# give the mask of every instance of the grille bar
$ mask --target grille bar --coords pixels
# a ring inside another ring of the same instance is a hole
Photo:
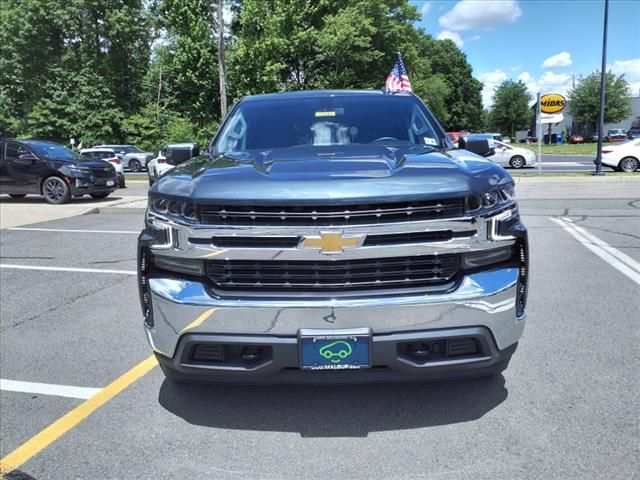
[[[375,289],[394,288],[409,288],[445,285],[452,281],[460,269],[460,255],[451,255],[438,255],[342,261],[257,261],[235,260],[211,260],[207,262],[207,274],[212,282],[219,288],[224,289],[275,290],[279,289],[320,291],[369,288]]]
[[[415,221],[459,217],[464,215],[464,198],[413,202],[405,202],[381,204],[362,204],[339,206],[249,206],[227,205],[199,205],[200,219],[203,224],[222,225],[283,225],[332,226]]]
[[[211,245],[222,248],[295,248],[303,238],[299,236],[267,236],[263,237],[257,236],[215,236],[207,238],[189,238],[189,243],[203,245]],[[456,232],[449,230],[442,230],[438,231],[412,232],[403,233],[381,234],[368,235],[362,246],[375,246],[409,244],[448,241],[454,238],[463,238],[470,237],[476,234],[477,230],[468,230]]]

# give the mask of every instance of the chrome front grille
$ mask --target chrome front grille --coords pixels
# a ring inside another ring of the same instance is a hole
[[[464,217],[465,198],[448,199],[421,201],[373,204],[298,206],[285,205],[281,206],[206,205],[198,205],[201,224],[213,225],[282,226],[309,226],[324,227],[391,223]]]
[[[210,260],[206,262],[206,271],[209,278],[217,288],[224,290],[267,291],[277,291],[281,293],[289,291],[334,292],[339,293],[346,290],[373,289],[396,289],[440,287],[444,290],[450,287],[461,267],[461,256],[456,254],[432,255],[337,261],[221,260]]]

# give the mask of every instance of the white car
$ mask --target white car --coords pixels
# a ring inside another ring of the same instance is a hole
[[[113,149],[105,148],[92,148],[80,149],[80,155],[85,157],[107,161],[114,166],[118,180],[118,184],[119,188],[125,188],[124,167],[122,161]]]
[[[159,177],[179,164],[199,155],[199,151],[197,143],[181,143],[179,144],[172,144],[168,145],[158,152],[157,156],[148,162],[147,166],[148,170],[149,185],[152,185]]]
[[[640,138],[638,138],[603,147],[602,154],[602,164],[610,167],[616,170],[622,171],[630,173],[638,170],[640,166]]]
[[[493,140],[495,150],[495,154],[488,157],[487,158],[496,163],[505,166],[509,166],[513,168],[521,168],[525,166],[535,166],[537,163],[537,158],[535,153],[528,149],[513,146],[497,140]]]

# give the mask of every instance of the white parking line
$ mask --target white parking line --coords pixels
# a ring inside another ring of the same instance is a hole
[[[605,261],[639,285],[640,285],[640,263],[634,259],[600,239],[583,228],[575,224],[571,219],[567,218],[558,219],[556,218],[549,219],[561,226],[579,242],[599,257]]]
[[[115,230],[90,230],[68,229],[60,229],[42,228],[20,227],[7,228],[7,230],[14,231],[26,231],[49,232],[76,233],[94,233],[117,234],[139,234],[139,231]]]
[[[44,271],[76,272],[87,273],[98,273],[113,274],[136,275],[137,271],[123,270],[99,269],[82,268],[62,267],[44,266],[22,265],[4,264],[0,264],[0,268],[5,269],[37,270]]]
[[[0,379],[0,390],[6,391],[56,396],[80,399],[89,399],[101,390],[100,388],[91,388],[41,383],[18,381],[4,379]]]

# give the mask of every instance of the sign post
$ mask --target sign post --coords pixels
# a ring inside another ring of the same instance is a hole
[[[542,174],[542,157],[541,134],[542,126],[541,119],[541,95],[539,91],[537,95],[536,118],[536,132],[538,151],[538,172]]]
[[[538,92],[537,101],[537,125],[538,147],[538,170],[542,173],[542,137],[543,133],[542,124],[549,124],[548,134],[549,144],[551,146],[551,124],[556,123],[560,123],[564,118],[562,112],[566,105],[566,100],[562,95],[556,94],[548,94],[542,95]]]

